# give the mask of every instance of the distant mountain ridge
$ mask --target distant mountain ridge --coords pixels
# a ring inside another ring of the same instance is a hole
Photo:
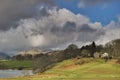
[[[28,55],[33,55],[33,56],[38,54],[42,54],[40,53],[45,54],[53,51],[49,49],[50,50],[43,50],[36,48],[31,48],[33,49],[22,51],[18,52],[18,54],[20,54],[24,56],[25,55],[30,54]]]
[[[11,56],[9,56],[9,55],[3,52],[0,52],[0,59],[5,59]]]
[[[84,56],[88,55],[88,57],[91,52],[92,49],[93,51],[92,44],[89,45],[86,45],[80,48],[76,47],[77,48],[78,48],[77,52],[76,52],[73,50],[69,49],[61,50],[57,50],[57,51],[49,49],[47,50],[43,49],[45,50],[37,48],[33,48],[28,50],[18,52],[17,56],[18,55],[24,56],[29,55],[34,56],[42,54],[55,55],[60,55],[66,53],[64,54],[68,54],[65,56],[70,56],[71,54],[75,55],[77,53],[80,55],[86,55]],[[106,44],[103,48],[103,45],[96,45],[95,43],[96,47],[96,50],[95,51],[100,53],[101,54],[105,52],[107,52],[112,56],[116,57],[120,56],[120,39],[115,39],[117,40],[113,40],[107,43]]]

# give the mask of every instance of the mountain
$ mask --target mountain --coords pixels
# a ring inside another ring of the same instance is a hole
[[[17,53],[22,55],[23,55],[23,56],[27,54],[33,55],[42,54],[40,53],[45,54],[53,51],[49,49],[45,50],[44,50],[37,48],[32,48],[32,49],[24,51],[21,51]]]
[[[10,56],[3,52],[0,52],[0,59],[5,59],[10,58]]]
[[[120,57],[120,39],[115,39],[117,40],[113,40],[109,42],[105,45],[105,50],[110,54],[115,57]]]

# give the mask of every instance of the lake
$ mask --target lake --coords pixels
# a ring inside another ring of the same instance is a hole
[[[0,78],[10,78],[20,76],[33,75],[32,70],[0,70]]]

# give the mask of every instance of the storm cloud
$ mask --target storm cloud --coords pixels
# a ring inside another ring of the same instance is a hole
[[[53,1],[54,0],[0,0],[0,31],[9,30],[11,27],[9,26],[12,26],[14,28],[16,28],[17,24],[16,22],[21,19],[29,18],[36,15],[36,8],[38,4],[40,5],[53,6],[55,5]]]
[[[22,50],[33,47],[46,48],[60,48],[64,46],[61,46],[67,44],[72,43],[81,43],[83,44],[78,44],[76,45],[81,46],[89,42],[96,41],[96,43],[100,44],[104,44],[109,41],[115,39],[120,38],[120,27],[119,22],[112,22],[108,25],[103,27],[100,22],[91,23],[88,17],[84,16],[80,14],[75,14],[68,10],[64,8],[63,9],[51,8],[53,9],[48,9],[47,14],[49,15],[38,18],[39,17],[25,19],[21,19],[19,22],[19,25],[15,28],[10,28],[9,30],[2,32],[0,32],[0,47],[1,51],[9,51],[18,50]],[[118,27],[115,27],[116,26]]]

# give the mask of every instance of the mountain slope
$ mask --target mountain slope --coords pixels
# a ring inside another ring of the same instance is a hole
[[[115,39],[117,40],[114,40],[106,44],[105,47],[106,51],[110,54],[115,57],[120,57],[120,39]]]
[[[5,53],[1,52],[0,53],[0,59],[5,59],[9,57],[11,57]]]

